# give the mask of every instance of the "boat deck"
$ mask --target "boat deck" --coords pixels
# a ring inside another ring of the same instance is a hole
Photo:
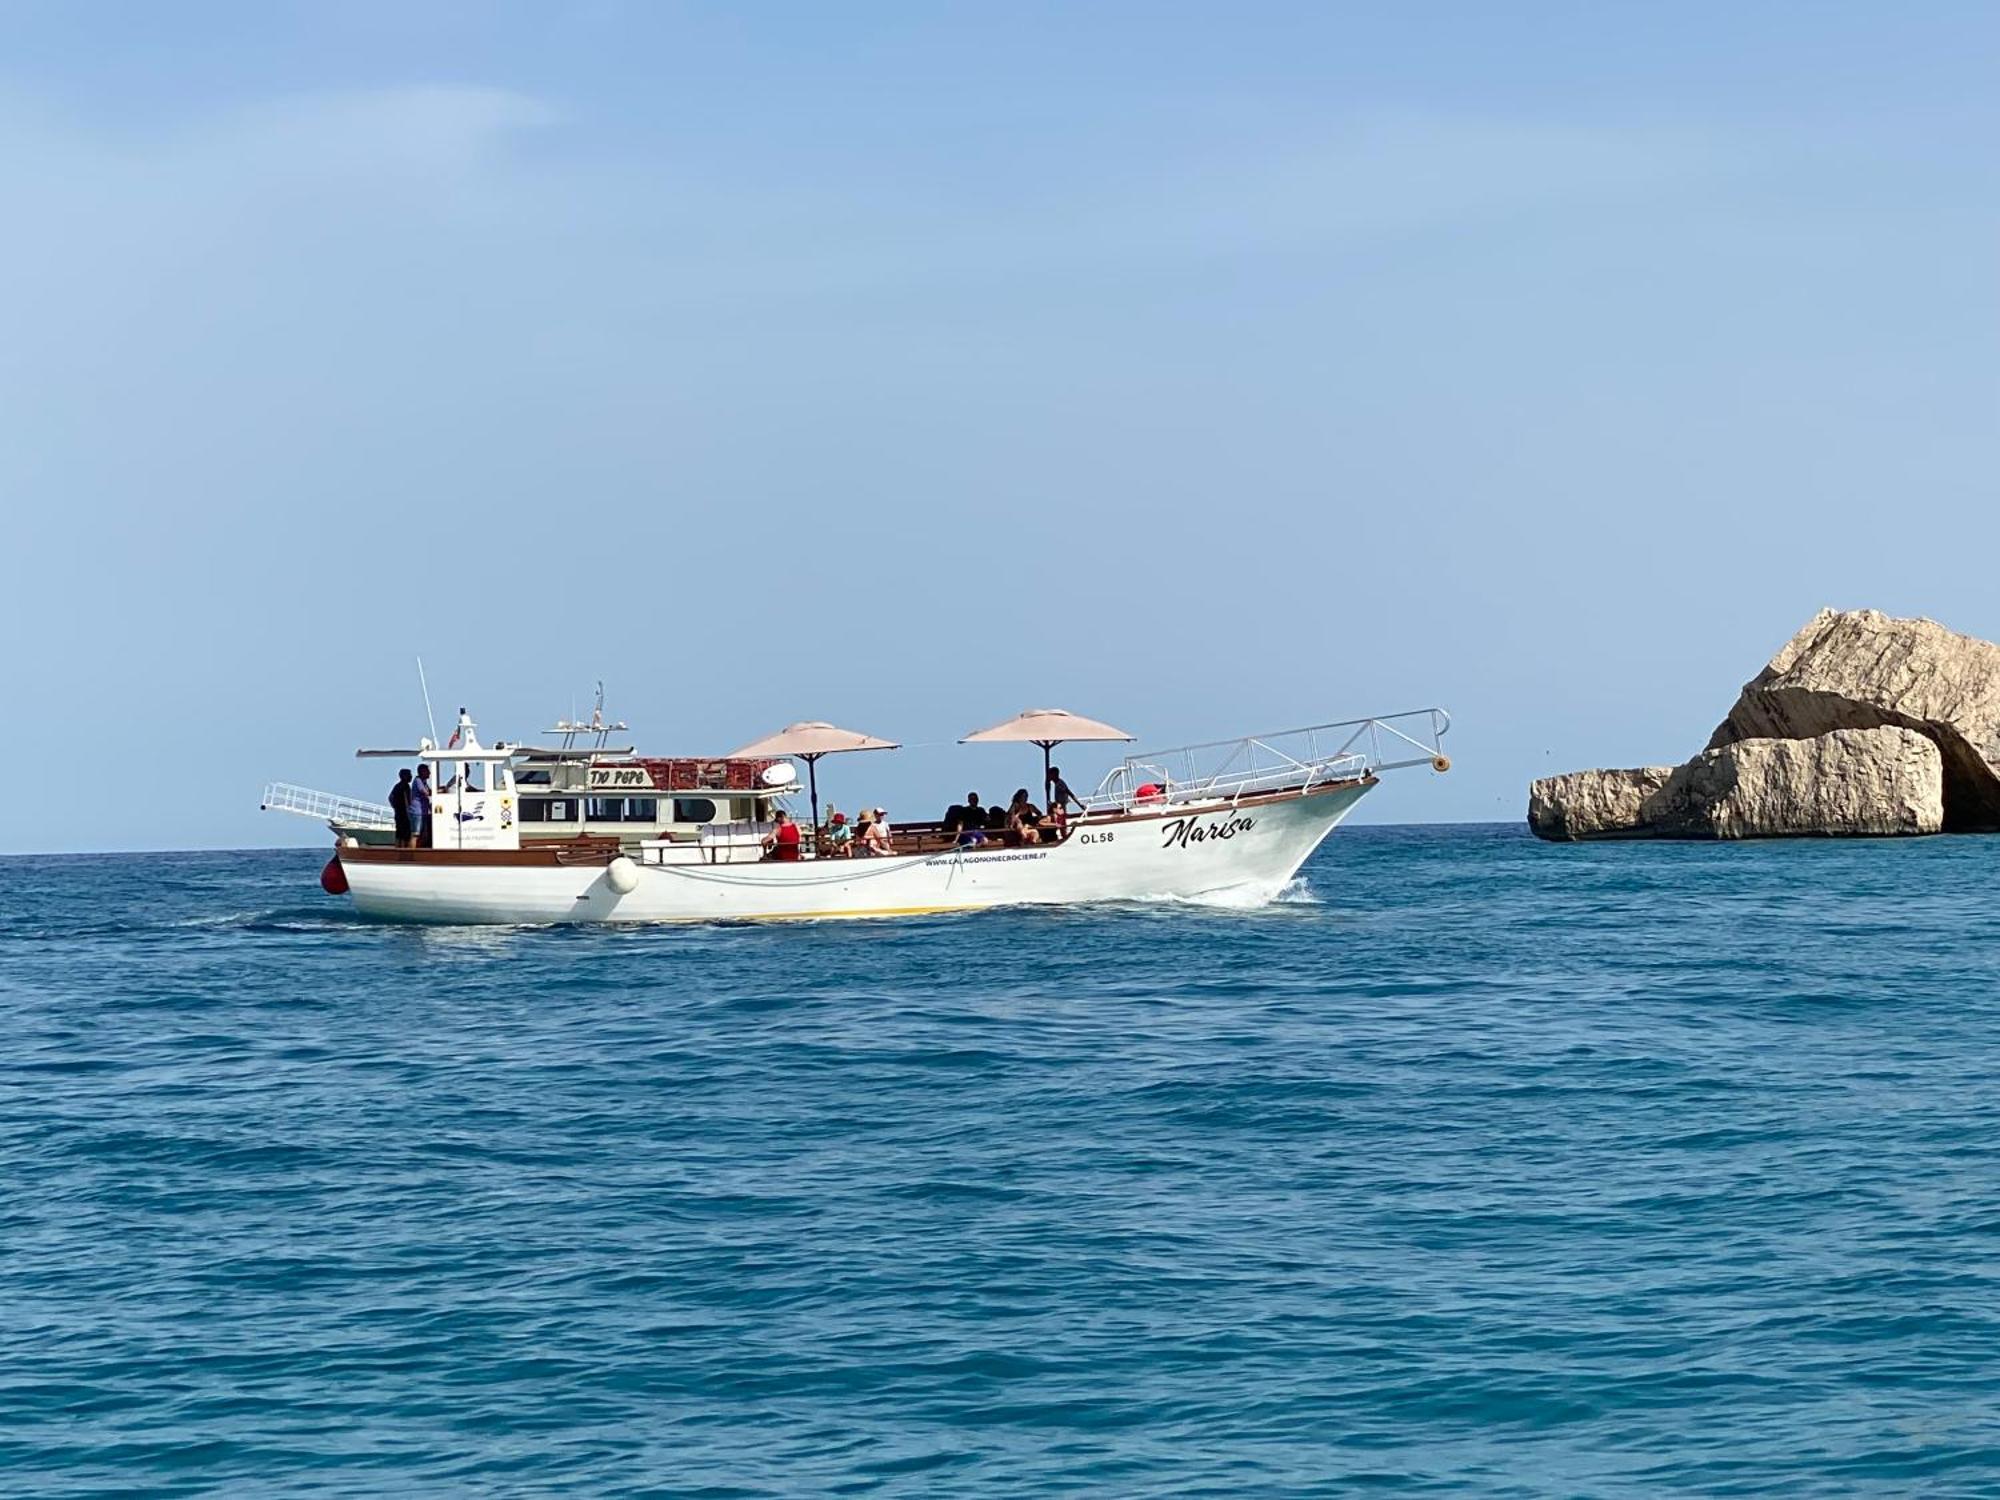
[[[870,856],[855,852],[838,858],[867,862],[885,858],[931,856],[960,849],[968,855],[1060,847],[1083,834],[1110,833],[1144,823],[1259,807],[1304,796],[1316,796],[1377,783],[1373,774],[1235,798],[1172,798],[1072,819],[1059,836],[1046,829],[1034,843],[1006,830],[985,831],[979,843],[966,843],[960,834],[946,832],[940,821],[892,825],[892,856]],[[516,849],[413,848],[390,845],[340,846],[337,857],[359,863],[437,864],[542,867],[606,865],[628,850],[615,836],[587,836],[577,838],[544,840]],[[727,856],[710,860],[661,860],[657,850],[641,849],[636,856],[641,863],[729,863]],[[767,859],[741,863],[780,863]],[[711,848],[711,855],[726,854]]]

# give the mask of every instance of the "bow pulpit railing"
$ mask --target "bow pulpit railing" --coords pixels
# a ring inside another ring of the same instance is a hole
[[[1427,765],[1440,772],[1450,768],[1440,742],[1450,726],[1449,714],[1439,707],[1132,754],[1108,774],[1089,800],[1090,812],[1124,812],[1140,806],[1202,802],[1234,802],[1248,796],[1287,792],[1304,793],[1339,782],[1360,780],[1405,767]]]

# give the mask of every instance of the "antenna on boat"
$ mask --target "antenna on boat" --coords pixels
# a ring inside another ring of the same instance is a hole
[[[415,659],[420,680],[420,686],[424,700],[431,741],[434,746],[438,743],[435,721],[422,660],[420,656]]]

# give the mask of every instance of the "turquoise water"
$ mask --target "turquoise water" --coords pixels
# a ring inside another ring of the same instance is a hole
[[[2000,1493],[2000,933],[1992,840],[1553,848],[1503,827],[1347,830],[1315,857],[1298,900],[1249,914],[1171,907],[931,918],[879,924],[639,930],[430,930],[360,925],[315,888],[322,852],[0,860],[0,1489],[18,1494],[1284,1495],[1372,1490],[1488,1496]]]

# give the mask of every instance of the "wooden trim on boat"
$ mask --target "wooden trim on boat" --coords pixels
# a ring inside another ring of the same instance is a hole
[[[592,838],[541,842],[515,849],[482,849],[414,848],[391,845],[340,846],[335,853],[341,861],[362,864],[444,864],[469,866],[553,867],[607,865],[621,853],[621,844],[616,838]]]

